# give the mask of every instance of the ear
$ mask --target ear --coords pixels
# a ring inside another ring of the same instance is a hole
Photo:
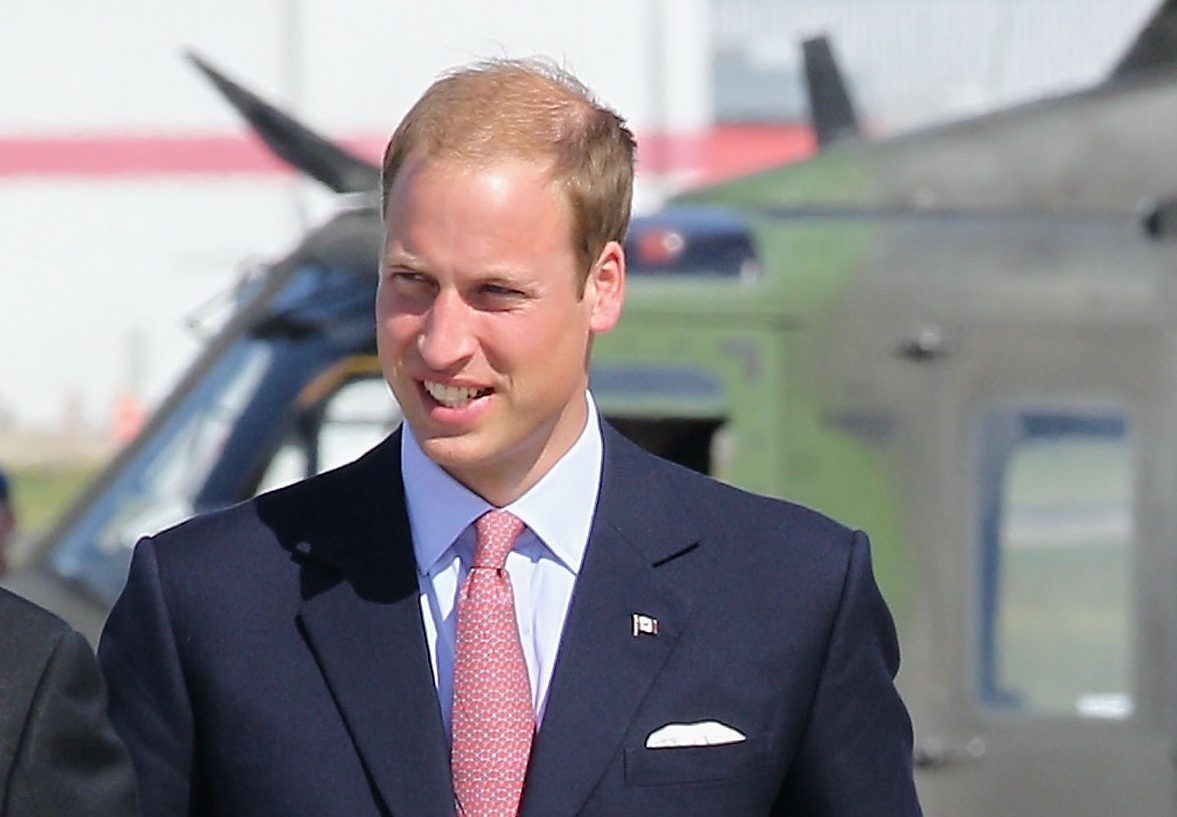
[[[606,244],[598,258],[590,270],[586,282],[584,298],[588,301],[590,312],[590,329],[596,334],[610,331],[620,319],[625,297],[626,265],[624,251],[619,242],[611,241]]]

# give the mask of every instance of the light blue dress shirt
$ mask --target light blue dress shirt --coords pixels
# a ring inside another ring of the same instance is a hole
[[[521,519],[526,527],[504,565],[511,579],[523,653],[528,667],[537,725],[542,718],[565,617],[585,552],[600,484],[602,441],[595,405],[587,392],[588,417],[585,429],[572,447],[528,493],[504,508]],[[455,480],[422,452],[406,421],[401,450],[402,475],[418,573],[422,613],[441,709],[447,735],[451,725],[458,592],[466,578],[475,548],[474,521],[494,507]]]

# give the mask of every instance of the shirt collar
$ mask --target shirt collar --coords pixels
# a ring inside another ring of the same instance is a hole
[[[585,428],[570,450],[524,495],[504,508],[520,518],[547,549],[574,574],[578,574],[584,556],[600,484],[602,453],[602,440],[597,411],[591,396],[586,392],[588,413]],[[461,484],[425,455],[406,419],[401,439],[401,467],[415,556],[419,571],[424,574],[431,573],[464,530],[493,506]]]

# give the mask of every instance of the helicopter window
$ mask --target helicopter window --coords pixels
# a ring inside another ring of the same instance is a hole
[[[757,252],[751,235],[745,224],[731,214],[686,208],[682,208],[654,217],[637,218],[633,221],[625,242],[628,275],[644,278],[709,278],[732,279],[748,282],[759,278],[760,267]]]
[[[318,440],[318,467],[320,471],[333,468],[355,459],[386,437],[400,422],[401,414],[385,380],[378,376],[354,380],[347,384],[330,399],[324,409]]]
[[[272,349],[264,343],[248,342],[232,347],[175,409],[147,446],[122,470],[100,498],[68,532],[52,556],[53,567],[60,575],[79,581],[101,598],[113,599],[122,587],[133,546],[138,538],[185,519],[194,512],[193,497],[218,460],[225,445],[269,365]]]
[[[374,374],[348,379],[334,391],[303,410],[296,423],[296,429],[278,450],[268,466],[258,489],[262,492],[344,464],[355,459],[386,437],[401,422],[401,413],[384,380],[377,370]],[[354,367],[354,361],[346,361],[340,368]],[[307,391],[313,391],[318,384],[312,384]]]
[[[1034,714],[1119,719],[1132,715],[1132,556],[1134,537],[1133,445],[1126,420],[1121,415],[1102,413],[998,412],[988,418],[984,435],[983,470],[981,596],[982,609],[981,690],[985,704]]]

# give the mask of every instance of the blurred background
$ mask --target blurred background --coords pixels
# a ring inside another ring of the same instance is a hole
[[[95,639],[139,535],[347,460],[399,421],[374,357],[371,304],[378,217],[281,165],[185,56],[190,51],[352,152],[375,163],[394,124],[440,71],[483,57],[544,55],[567,66],[631,121],[639,142],[638,219],[631,231],[629,318],[594,347],[593,388],[603,415],[654,451],[743,487],[796,499],[871,532],[877,576],[899,628],[905,659],[898,681],[914,719],[920,790],[929,816],[1174,814],[1177,680],[1177,468],[1177,278],[1177,81],[1177,0],[643,0],[458,2],[125,0],[110,9],[75,0],[15,1],[0,16],[0,239],[9,259],[0,269],[0,466],[9,472],[19,528],[5,585],[52,608]],[[816,149],[800,42],[828,35],[864,133]],[[31,560],[29,547],[88,483],[92,487]],[[306,250],[267,267],[328,218]],[[182,389],[173,387],[203,347],[208,355]],[[815,157],[732,185],[716,183]],[[656,213],[668,201],[707,208]],[[1091,89],[1058,104],[1035,100]],[[208,347],[235,307],[238,319]]]
[[[191,48],[235,78],[364,156],[377,157],[392,126],[424,87],[444,68],[484,56],[543,54],[567,65],[629,119],[642,140],[638,211],[654,210],[673,191],[806,156],[812,151],[798,42],[822,32],[830,35],[867,130],[877,135],[898,133],[1084,86],[1104,75],[1156,6],[1152,0],[604,0],[593,3],[509,0],[499,3],[273,0],[255,2],[143,0],[98,5],[77,0],[7,3],[0,37],[0,213],[0,240],[9,258],[0,270],[0,460],[11,472],[25,538],[37,534],[97,465],[136,430],[169,389],[215,323],[221,298],[253,263],[278,254],[334,207],[332,197],[273,160],[183,55]]]

